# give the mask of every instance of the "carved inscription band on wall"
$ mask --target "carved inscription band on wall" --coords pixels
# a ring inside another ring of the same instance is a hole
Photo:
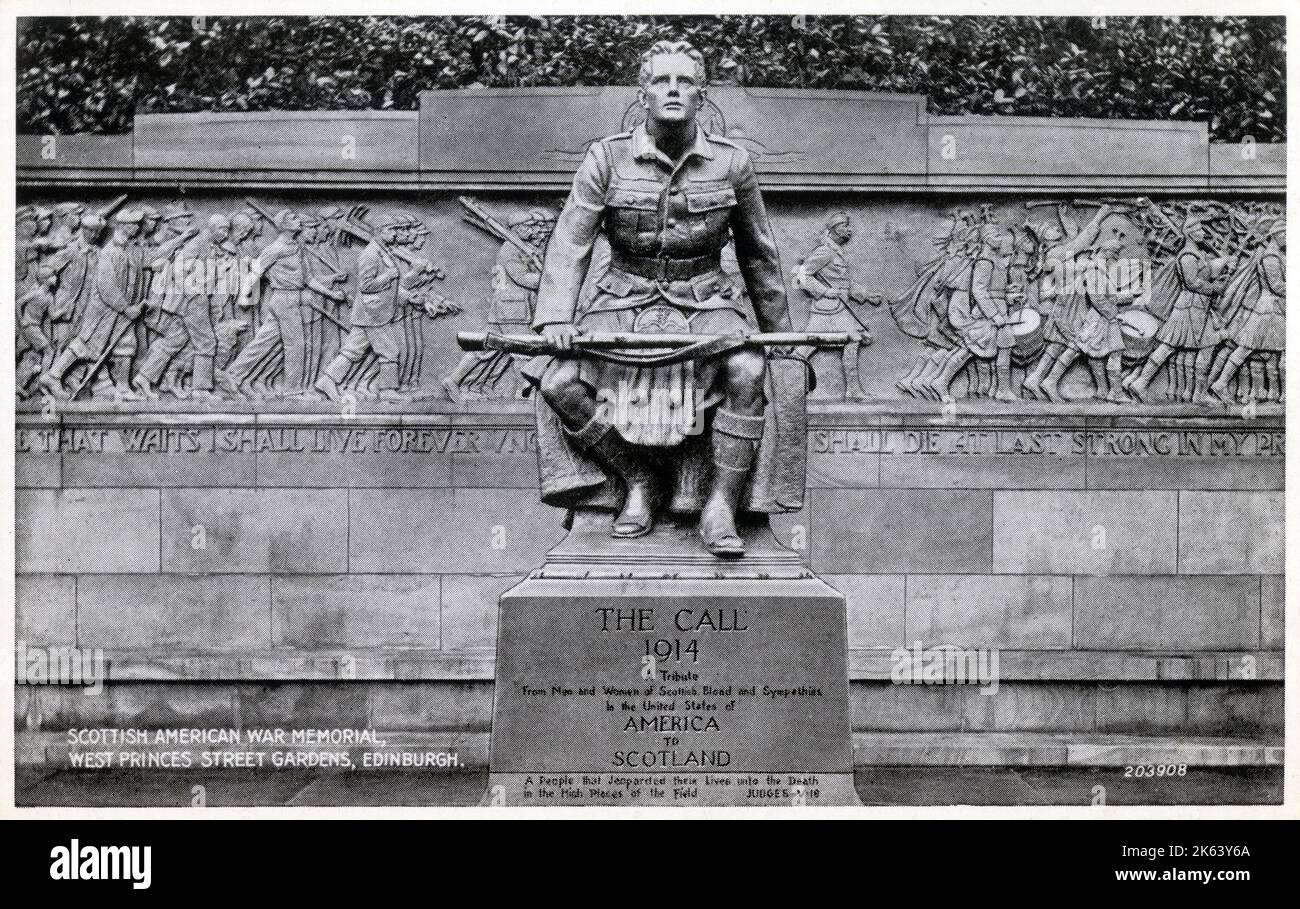
[[[147,203],[124,196],[101,203],[64,202],[20,205],[17,215],[17,388],[30,409],[71,398],[134,411],[163,398],[172,407],[217,412],[240,400],[319,410],[356,402],[515,400],[524,393],[514,357],[498,352],[461,354],[450,339],[455,330],[529,331],[556,201],[546,204],[444,198],[429,205],[269,205],[252,198]],[[773,207],[772,218],[781,247],[801,250],[786,266],[792,311],[808,330],[849,332],[854,341],[841,352],[808,352],[822,398],[879,401],[985,399],[1049,409],[1084,399],[1104,412],[1183,403],[1234,415],[1242,403],[1281,410],[1285,370],[1285,224],[1281,204],[1266,201],[1162,200],[1129,198],[1006,201],[945,212],[919,204],[832,210]],[[612,267],[598,255],[595,269]]]
[[[70,427],[19,425],[16,429],[16,452],[27,454],[138,454],[143,455],[217,453],[331,453],[346,457],[404,453],[441,454],[512,455],[536,453],[536,431],[530,428],[360,427],[342,424],[313,426],[181,426],[151,425]],[[825,456],[861,454],[912,455],[1017,455],[1137,457],[1285,458],[1285,431],[1280,428],[1239,429],[1163,428],[959,428],[889,427],[877,429],[825,428],[809,432],[809,452]]]

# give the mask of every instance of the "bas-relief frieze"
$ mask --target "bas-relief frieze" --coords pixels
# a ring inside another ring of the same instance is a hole
[[[113,409],[139,410],[161,400],[168,408],[215,412],[245,408],[328,409],[351,406],[513,401],[525,395],[518,354],[456,351],[449,325],[506,333],[529,331],[556,203],[447,199],[436,213],[421,205],[284,205],[255,199],[143,200],[120,197],[102,205],[71,201],[20,206],[17,225],[17,388],[29,408],[72,398]],[[1187,404],[1204,413],[1237,415],[1237,405],[1281,403],[1285,376],[1285,226],[1279,203],[1133,198],[1008,201],[953,210],[781,207],[770,214],[785,263],[794,321],[805,330],[848,332],[852,342],[840,350],[803,350],[818,378],[813,401],[989,400],[987,407],[1042,412],[1085,406],[1098,412],[1140,413],[1155,406]],[[744,287],[728,249],[723,263],[741,297]],[[607,248],[598,243],[592,272],[609,267]],[[457,213],[465,232],[451,236],[448,210]]]

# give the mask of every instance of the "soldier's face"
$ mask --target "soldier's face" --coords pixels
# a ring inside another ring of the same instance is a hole
[[[705,89],[698,84],[695,63],[691,58],[683,54],[662,54],[652,58],[650,76],[646,84],[641,87],[639,96],[650,120],[668,123],[688,123],[694,120],[705,96]]]
[[[218,243],[224,242],[230,236],[230,229],[228,225],[220,223],[211,227],[211,235],[213,240]]]
[[[37,235],[43,235],[49,232],[52,222],[49,217],[40,217],[36,223],[36,231]]]
[[[847,244],[852,238],[853,234],[851,226],[847,224],[838,224],[831,228],[831,235],[834,240],[841,245]]]

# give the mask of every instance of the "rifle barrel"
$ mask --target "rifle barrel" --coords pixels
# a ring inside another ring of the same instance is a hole
[[[679,348],[706,341],[718,336],[695,334],[610,333],[591,333],[574,336],[573,349],[582,350]],[[842,332],[783,332],[763,333],[759,332],[746,335],[746,346],[807,347],[834,347],[847,345],[850,341],[850,334]],[[545,344],[545,336],[529,334],[493,335],[494,345],[534,348]],[[489,332],[462,332],[457,334],[457,341],[462,350],[473,351],[488,349]]]

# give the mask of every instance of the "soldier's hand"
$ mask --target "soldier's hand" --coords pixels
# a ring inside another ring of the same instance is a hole
[[[135,304],[125,308],[122,313],[124,317],[129,320],[133,320],[139,317],[143,311],[143,304]]]
[[[569,351],[572,347],[572,340],[577,334],[577,328],[571,323],[552,323],[542,327],[542,334],[553,347],[560,351]]]

